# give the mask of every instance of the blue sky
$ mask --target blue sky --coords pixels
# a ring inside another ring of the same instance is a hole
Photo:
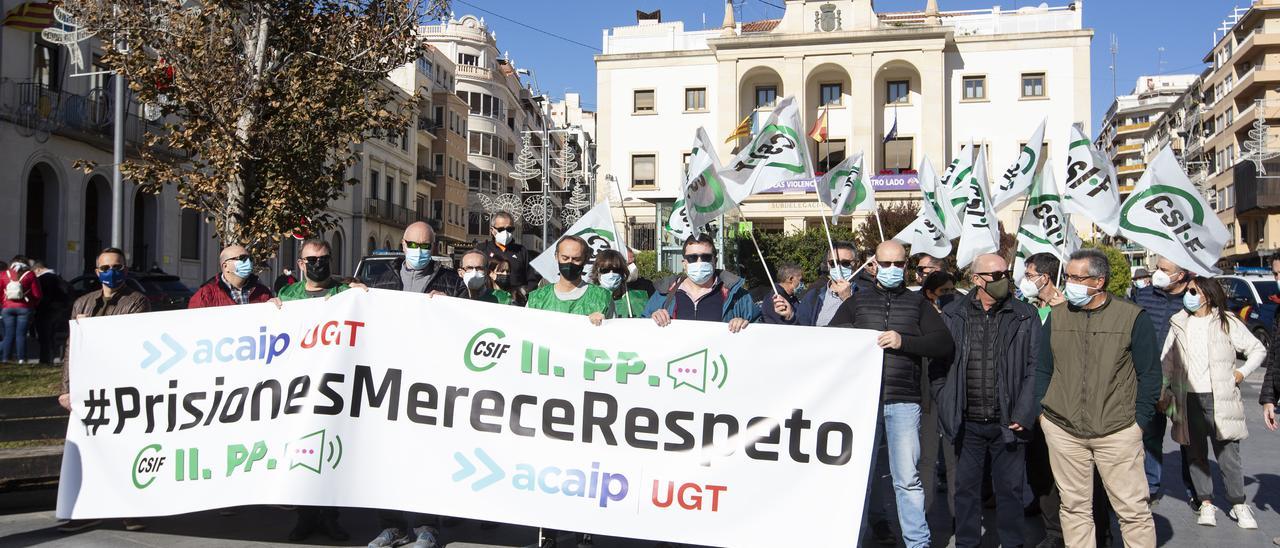
[[[594,55],[597,51],[543,34],[491,14],[499,15],[599,49],[604,28],[635,24],[635,10],[662,10],[664,20],[684,20],[688,30],[702,28],[704,17],[708,27],[717,27],[723,16],[723,0],[465,0],[454,0],[454,12],[459,16],[470,12],[483,17],[497,34],[499,48],[510,53],[520,67],[533,69],[539,85],[557,99],[567,92],[580,92],[588,109],[596,107]],[[1200,72],[1205,67],[1201,61],[1211,45],[1212,35],[1233,7],[1249,5],[1247,0],[1085,0],[1085,26],[1095,30],[1091,58],[1093,127],[1095,131],[1113,98],[1110,45],[1112,33],[1119,42],[1115,87],[1121,95],[1128,93],[1139,75]],[[781,14],[784,0],[740,0],[739,21],[778,18]],[[937,0],[942,10],[984,9],[999,4],[1004,10],[1039,4],[1040,0]],[[879,0],[874,3],[878,12],[922,9],[926,0]],[[1049,0],[1049,5],[1065,5],[1068,0]]]

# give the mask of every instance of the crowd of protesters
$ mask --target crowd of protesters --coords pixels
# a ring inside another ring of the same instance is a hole
[[[1260,402],[1266,427],[1276,430],[1275,404],[1280,390],[1280,335],[1266,348],[1228,308],[1224,290],[1215,279],[1199,277],[1165,259],[1134,273],[1132,286],[1123,298],[1106,291],[1115,274],[1105,254],[1086,248],[1063,260],[1049,253],[1020,258],[1025,275],[1015,282],[1006,256],[979,255],[962,276],[943,257],[909,256],[903,245],[887,240],[863,257],[852,244],[837,241],[820,261],[819,277],[806,285],[804,270],[795,263],[775,264],[774,290],[754,299],[744,278],[718,267],[715,240],[702,234],[683,242],[681,272],[654,282],[641,277],[632,251],[604,250],[592,257],[588,242],[570,235],[554,248],[557,276],[546,280],[532,267],[532,253],[514,240],[514,217],[498,212],[490,226],[491,239],[462,255],[456,269],[436,262],[431,252],[437,242],[432,226],[418,221],[404,230],[397,267],[366,283],[335,277],[328,244],[321,239],[303,242],[299,260],[268,286],[259,280],[248,250],[235,244],[221,251],[219,270],[191,297],[190,308],[325,298],[355,287],[423,293],[585,316],[596,326],[615,318],[649,318],[661,327],[678,328],[673,320],[719,322],[735,334],[755,323],[874,330],[883,353],[881,402],[866,519],[872,542],[916,548],[933,544],[925,511],[943,491],[959,548],[980,546],[985,524],[1005,547],[1025,545],[1024,516],[1040,514],[1046,535],[1038,548],[1108,545],[1114,516],[1125,546],[1143,548],[1157,545],[1152,510],[1160,502],[1166,430],[1182,450],[1182,476],[1198,524],[1217,524],[1210,448],[1224,487],[1227,514],[1242,529],[1259,527],[1246,500],[1240,446],[1248,435],[1239,383],[1259,367],[1267,368]],[[148,312],[148,301],[124,284],[124,253],[107,248],[95,263],[102,289],[70,302],[67,283],[38,261],[15,256],[0,274],[3,291],[3,361],[24,360],[27,326],[39,333],[41,361],[59,360],[68,318]],[[378,513],[381,532],[368,546],[440,546],[442,517],[385,510]],[[298,542],[318,533],[338,542],[348,540],[335,508],[300,507],[290,539]],[[539,547],[556,548],[562,534],[541,528]],[[591,535],[578,533],[576,546],[593,546]],[[994,522],[983,523],[984,507],[995,506]],[[69,522],[64,530],[84,528],[88,522]],[[1280,281],[1279,258],[1271,266]]]

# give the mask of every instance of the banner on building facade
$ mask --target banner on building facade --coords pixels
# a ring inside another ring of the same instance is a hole
[[[872,176],[868,178],[873,189],[877,192],[902,191],[920,191],[919,177],[917,173]],[[817,192],[817,182],[818,178],[793,179],[779,182],[757,192],[759,194],[806,193]]]
[[[778,539],[746,524],[789,523],[788,545],[851,546],[857,543],[874,437],[882,355],[873,332],[758,324],[732,335],[723,324],[677,321],[662,329],[649,320],[609,320],[597,328],[581,317],[455,299],[378,290],[351,290],[329,299],[254,305],[85,319],[72,323],[70,376],[72,405],[56,515],[63,518],[146,517],[252,504],[310,505],[394,509],[617,536],[709,545],[772,546]]]

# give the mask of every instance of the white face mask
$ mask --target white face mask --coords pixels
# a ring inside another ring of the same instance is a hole
[[[465,284],[470,290],[475,291],[483,288],[486,282],[486,277],[484,273],[480,271],[472,270],[464,273],[463,278]]]
[[[1158,270],[1153,273],[1151,282],[1154,287],[1162,290],[1168,288],[1173,282],[1172,277],[1162,270]]]
[[[508,230],[509,231],[495,231],[496,233],[494,237],[496,243],[503,246],[507,245],[510,241],[512,236],[512,232]]]
[[[1024,276],[1022,280],[1019,283],[1018,288],[1025,298],[1029,300],[1033,300],[1037,299],[1041,288],[1028,276]]]
[[[639,277],[638,268],[634,263],[630,263],[627,267],[628,272],[627,281],[628,283],[636,281]]]

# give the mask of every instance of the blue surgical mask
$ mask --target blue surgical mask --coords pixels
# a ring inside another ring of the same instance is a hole
[[[839,280],[850,280],[853,274],[853,268],[840,265],[831,270],[831,278]]]
[[[1063,292],[1064,296],[1071,305],[1077,307],[1081,307],[1087,304],[1092,300],[1093,296],[1089,293],[1090,287],[1083,284],[1068,282]]]
[[[900,286],[904,278],[904,269],[900,267],[892,267],[879,267],[877,274],[877,280],[883,287],[892,289]]]
[[[119,287],[124,283],[125,277],[122,271],[114,269],[110,269],[105,272],[98,272],[98,278],[101,283],[108,288],[115,289]]]
[[[405,261],[409,268],[413,270],[419,270],[425,268],[431,262],[432,258],[429,250],[420,248],[416,249],[409,248],[405,250]]]
[[[601,275],[599,279],[600,286],[606,289],[613,290],[617,288],[621,285],[623,278],[621,274],[613,272],[609,272]]]
[[[241,278],[248,278],[253,272],[253,268],[252,261],[248,259],[242,261],[236,260],[234,268],[235,275]]]
[[[1197,294],[1193,295],[1191,291],[1186,291],[1183,296],[1183,306],[1188,312],[1195,313],[1203,306],[1203,297]]]
[[[707,281],[714,273],[714,265],[709,262],[700,261],[693,263],[689,263],[687,267],[687,273],[690,279],[697,284],[701,284]]]

